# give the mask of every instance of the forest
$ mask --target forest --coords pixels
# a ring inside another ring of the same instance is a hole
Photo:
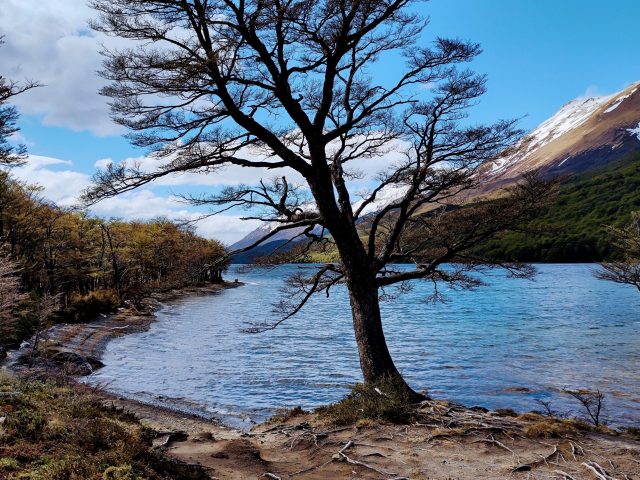
[[[584,173],[566,180],[560,184],[557,196],[552,203],[527,226],[520,231],[505,232],[476,248],[475,253],[486,258],[502,261],[561,263],[599,262],[618,259],[623,252],[616,248],[608,227],[613,226],[619,227],[629,222],[632,212],[640,209],[640,154],[634,154],[625,159],[595,171]]]
[[[37,186],[28,185],[13,178],[8,171],[0,171],[0,306],[0,331],[1,347],[8,348],[29,337],[42,321],[49,323],[86,321],[126,304],[136,307],[142,299],[151,293],[222,280],[222,271],[226,268],[224,247],[220,242],[199,237],[190,225],[183,225],[161,218],[148,221],[103,220],[74,209],[62,208],[43,199]],[[43,319],[42,311],[48,312]]]

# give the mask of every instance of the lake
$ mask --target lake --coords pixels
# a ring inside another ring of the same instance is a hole
[[[599,389],[606,394],[604,414],[612,425],[640,424],[640,294],[633,288],[597,280],[591,275],[595,265],[539,265],[535,280],[509,279],[498,270],[482,278],[490,284],[473,291],[454,291],[443,287],[447,303],[431,303],[424,301],[432,292],[431,284],[416,282],[412,291],[382,305],[387,341],[397,366],[415,389],[426,389],[433,398],[453,400],[466,405],[527,411],[539,408],[536,400],[549,400],[554,411],[579,413],[579,405],[560,390],[565,387]],[[271,322],[278,319],[271,306],[278,300],[285,277],[305,266],[289,265],[273,269],[242,272],[235,266],[225,276],[247,284],[212,295],[181,298],[162,307],[149,331],[117,338],[108,345],[103,360],[106,366],[88,379],[124,396],[214,417],[234,426],[246,427],[269,416],[279,407],[300,405],[307,409],[340,399],[348,390],[349,385],[361,380],[346,291],[337,287],[329,299],[317,295],[301,313],[274,330],[254,335],[241,331],[255,322]]]

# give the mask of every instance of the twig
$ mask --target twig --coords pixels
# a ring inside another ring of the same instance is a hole
[[[310,467],[305,469],[301,470],[295,472],[290,475],[291,477],[295,476],[315,470],[320,469],[331,463],[334,459],[332,458],[327,461],[319,465]]]
[[[124,325],[126,326],[113,327],[108,330],[113,331],[124,330],[130,328],[130,325]]]
[[[278,476],[272,473],[267,472],[262,475],[262,477],[270,478],[274,480],[282,480],[281,477]]]

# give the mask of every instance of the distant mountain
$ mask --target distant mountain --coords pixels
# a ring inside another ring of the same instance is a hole
[[[287,238],[283,238],[273,241],[268,241],[264,242],[258,246],[251,249],[251,250],[234,255],[231,260],[231,263],[236,264],[249,264],[254,263],[257,258],[270,255],[281,250],[285,252],[289,250],[286,249],[293,243],[286,244],[291,239]],[[235,244],[228,248],[232,251],[237,248]]]
[[[515,153],[496,160],[481,171],[486,180],[479,192],[475,192],[472,196],[486,196],[518,181],[524,173],[537,169],[544,178],[562,177],[569,180],[586,172],[599,170],[640,151],[640,81],[619,92],[611,95],[576,99],[566,104],[554,115],[524,137],[518,145]],[[265,255],[281,247],[302,230],[292,230],[279,233],[255,249],[237,256],[235,262],[248,263],[258,255]],[[370,205],[365,210],[364,214],[372,214],[400,196],[403,192],[397,188],[385,191]],[[265,224],[252,232],[244,238],[230,247],[232,250],[247,247],[273,229],[275,224]]]
[[[236,254],[232,259],[232,263],[241,264],[253,263],[254,259],[258,257],[268,255],[285,246],[288,241],[303,232],[303,227],[276,233],[264,242],[248,251]],[[279,224],[274,222],[264,223],[264,224],[252,231],[240,240],[229,247],[230,251],[238,250],[246,248],[255,243],[276,228]]]
[[[523,138],[516,153],[498,160],[484,171],[488,181],[482,189],[486,192],[490,192],[502,186],[513,183],[519,179],[523,173],[537,169],[547,178],[570,176],[600,167],[626,157],[632,153],[640,151],[640,81],[613,95],[576,99],[563,106],[558,112]]]

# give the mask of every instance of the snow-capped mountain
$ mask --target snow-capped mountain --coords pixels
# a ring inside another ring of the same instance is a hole
[[[621,91],[611,95],[576,99],[566,104],[554,115],[524,137],[513,153],[495,161],[482,171],[486,179],[481,190],[473,193],[471,197],[487,195],[519,180],[523,173],[537,169],[546,178],[569,176],[602,166],[640,150],[640,81]],[[403,189],[395,187],[381,190],[374,200],[363,209],[363,216],[374,213],[398,198],[404,193]],[[270,251],[302,232],[302,228],[278,233],[256,249],[254,254]],[[230,247],[232,250],[248,246],[271,231],[278,224],[264,224]],[[362,201],[354,203],[354,209],[358,208]]]
[[[295,237],[303,233],[306,228],[303,227],[287,230],[276,233],[259,246],[252,249],[248,253],[236,255],[235,261],[241,263],[252,259],[266,253],[271,253],[274,249],[279,248]],[[405,187],[390,186],[378,192],[374,200],[369,203],[362,209],[361,218],[365,218],[369,215],[378,211],[387,205],[401,197],[406,191]],[[230,251],[246,248],[264,237],[282,224],[278,222],[266,222],[249,233],[243,238],[229,247]],[[369,196],[370,192],[361,192],[362,199],[354,203],[353,208],[355,212],[363,203],[365,198]],[[318,229],[313,232],[319,234],[321,229]]]
[[[490,191],[502,185],[513,183],[525,172],[538,169],[545,177],[566,176],[602,166],[625,156],[640,149],[640,81],[613,95],[576,99],[566,104],[554,115],[524,137],[515,153],[497,160],[484,172],[491,181],[483,190]]]

